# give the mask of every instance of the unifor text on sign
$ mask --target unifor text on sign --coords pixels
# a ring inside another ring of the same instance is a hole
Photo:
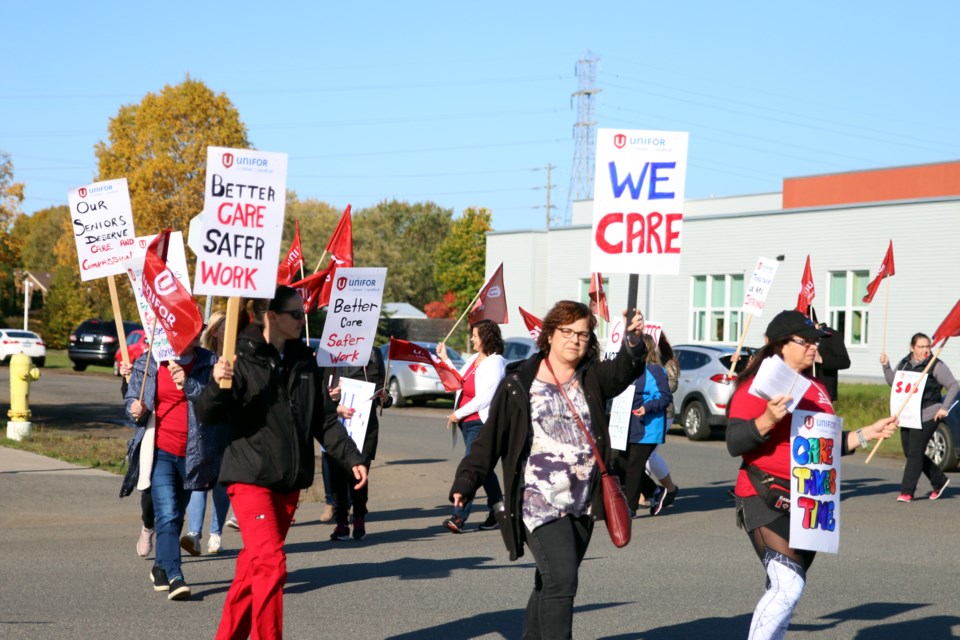
[[[382,300],[387,268],[338,268],[335,274],[326,318],[320,344],[317,350],[317,362],[322,367],[364,366],[368,363],[382,309]]]
[[[132,257],[135,242],[134,223],[126,178],[95,183],[69,190],[68,195],[72,228],[77,249],[81,281],[86,281],[112,275],[122,274],[126,271],[125,261]]]
[[[202,238],[199,247],[194,289],[195,294],[257,298],[272,298],[274,294],[285,210],[287,154],[240,149],[208,147]]]
[[[594,206],[590,272],[641,274],[679,274],[688,140],[687,132],[598,129],[594,191]]]

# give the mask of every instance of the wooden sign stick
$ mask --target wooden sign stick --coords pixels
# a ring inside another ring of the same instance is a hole
[[[223,350],[222,357],[232,364],[234,360],[239,315],[240,311],[240,297],[229,297],[227,303]],[[232,388],[232,379],[222,379],[219,384],[221,389],[227,389]]]
[[[750,325],[753,314],[747,314],[747,318],[736,349],[732,357],[730,368],[728,373],[728,377],[732,377],[742,349],[744,341]]]
[[[115,279],[115,276],[111,274],[107,278],[109,291],[110,293],[112,306],[122,358],[123,365],[130,365],[129,353],[127,347],[126,338]]]

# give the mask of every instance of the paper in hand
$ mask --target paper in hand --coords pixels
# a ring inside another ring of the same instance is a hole
[[[788,412],[794,411],[811,384],[811,381],[791,368],[778,356],[772,356],[762,362],[749,390],[750,394],[769,400],[778,395],[785,395],[791,398],[786,407]]]

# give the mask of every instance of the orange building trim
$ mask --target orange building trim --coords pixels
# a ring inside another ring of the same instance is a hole
[[[960,161],[942,163],[793,178],[784,178],[783,183],[783,209],[814,207],[856,203],[929,198],[960,195]]]

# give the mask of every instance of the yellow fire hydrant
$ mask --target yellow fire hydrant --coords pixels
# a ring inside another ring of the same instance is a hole
[[[30,383],[39,379],[40,375],[39,369],[34,366],[30,357],[22,353],[13,355],[9,362],[10,386],[10,409],[8,413],[9,421],[7,425],[6,438],[19,441],[30,436],[32,426],[30,420],[32,413],[29,407],[29,393]]]

